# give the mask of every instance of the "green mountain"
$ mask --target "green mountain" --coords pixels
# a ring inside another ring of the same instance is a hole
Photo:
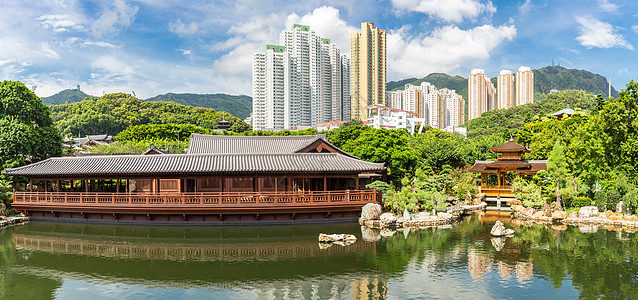
[[[56,125],[64,135],[82,136],[96,134],[108,134],[114,136],[132,125],[151,124],[191,124],[210,129],[216,129],[220,120],[224,119],[230,122],[232,131],[239,132],[250,130],[249,126],[242,120],[227,113],[216,111],[210,108],[187,106],[172,102],[153,102],[145,101],[124,93],[106,94],[101,97],[90,97],[82,101],[70,104],[55,105],[50,107],[51,116]]]
[[[600,75],[584,70],[570,69],[560,66],[549,66],[543,68],[534,70],[534,85],[535,91],[544,94],[550,93],[551,89],[562,90],[583,90],[593,94],[601,94],[606,96],[608,93],[608,82],[606,78]],[[611,95],[618,98],[618,92],[612,87]]]
[[[551,89],[560,90],[583,90],[589,93],[607,95],[608,91],[608,82],[605,77],[584,70],[570,69],[560,66],[549,66],[542,68],[533,70],[534,74],[534,86],[537,101],[542,95],[550,93]],[[457,93],[467,100],[467,77],[456,76],[452,76],[442,73],[433,73],[425,77],[409,82],[404,82],[411,79],[387,82],[387,90],[403,90],[406,83],[411,83],[415,85],[420,85],[420,83],[426,81],[431,83],[438,88],[446,88],[456,90]],[[612,86],[612,96],[617,97],[618,93]],[[492,81],[496,86],[496,77],[492,77]]]
[[[419,79],[413,77],[411,78],[405,79],[397,81],[391,81],[386,83],[386,90],[389,91],[401,89],[403,89],[405,84],[411,83]]]
[[[211,108],[217,111],[223,111],[228,113],[241,119],[244,119],[248,117],[252,111],[252,98],[244,95],[238,96],[223,94],[196,94],[184,93],[182,94],[169,93],[145,99],[147,101],[170,101],[185,105],[197,107]]]
[[[68,103],[74,103],[79,102],[90,96],[78,89],[67,89],[48,97],[43,97],[41,98],[44,104],[49,105],[56,105]]]

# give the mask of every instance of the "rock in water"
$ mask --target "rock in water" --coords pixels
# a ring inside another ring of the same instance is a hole
[[[536,212],[536,210],[534,208],[530,207],[526,208],[524,208],[521,213],[527,216],[532,217]]]
[[[561,220],[567,218],[567,213],[564,211],[555,211],[551,216],[553,220]]]
[[[320,233],[319,236],[319,242],[326,242],[330,243],[335,242],[353,242],[357,240],[355,236],[351,234],[326,234]]]
[[[579,209],[578,216],[580,218],[589,218],[594,216],[598,216],[599,212],[597,207],[595,206],[584,206],[586,207],[582,207]]]
[[[406,209],[404,209],[403,216],[404,221],[409,221],[411,220],[411,216],[409,212],[406,207]]]
[[[514,235],[514,230],[510,229],[506,229],[504,225],[501,221],[496,221],[495,225],[493,227],[490,232],[493,236],[498,236],[496,237],[504,236]]]
[[[383,213],[380,217],[380,221],[384,224],[386,225],[396,223],[397,219],[393,214],[389,213]]]
[[[380,217],[382,213],[382,209],[381,205],[374,203],[367,203],[362,209],[361,219],[365,221],[366,220],[378,220]]]
[[[514,204],[515,205],[511,205],[511,209],[516,212],[520,212],[524,210],[524,207],[522,205],[518,205]]]

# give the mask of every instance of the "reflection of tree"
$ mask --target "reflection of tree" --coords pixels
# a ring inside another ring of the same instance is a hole
[[[529,248],[535,267],[547,276],[555,287],[560,288],[566,276],[570,276],[573,284],[577,289],[582,291],[581,298],[597,298],[602,295],[621,298],[625,298],[631,295],[638,295],[638,280],[636,276],[638,272],[638,238],[634,234],[624,241],[618,239],[615,232],[603,230],[593,234],[580,233],[577,228],[571,226],[564,231],[550,230],[541,225],[531,227],[523,227],[519,228],[513,242],[524,248]]]
[[[0,299],[40,299],[53,298],[53,293],[56,288],[61,285],[61,281],[46,279],[42,280],[34,276],[18,274],[12,270],[21,260],[20,254],[15,250],[12,239],[10,235],[10,229],[6,230],[0,230]]]
[[[387,295],[387,278],[384,276],[371,277],[365,276],[354,280],[351,292],[352,299],[386,299]]]

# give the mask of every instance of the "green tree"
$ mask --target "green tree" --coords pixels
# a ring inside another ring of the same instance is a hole
[[[561,143],[557,140],[554,146],[552,151],[549,156],[547,164],[547,170],[550,177],[553,178],[556,183],[556,192],[557,190],[556,200],[560,208],[561,206],[561,196],[560,189],[564,187],[568,179],[569,173],[567,167],[567,163],[565,155],[564,148]]]
[[[58,130],[53,124],[48,107],[31,91],[23,83],[16,81],[2,81],[0,85],[0,159],[3,169],[21,166],[30,161],[37,161],[62,154],[61,136]],[[11,190],[10,181],[21,181],[21,178],[9,178],[2,175],[0,179],[0,192],[2,196],[3,207],[10,201],[10,196],[7,192]]]

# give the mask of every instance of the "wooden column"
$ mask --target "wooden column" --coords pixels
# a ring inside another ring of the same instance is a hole
[[[33,190],[32,178],[31,180],[30,178],[29,183],[29,192],[32,192]]]
[[[60,192],[60,180],[56,180],[56,192]]]
[[[324,176],[324,189],[322,190],[327,191],[327,178],[328,177]]]

